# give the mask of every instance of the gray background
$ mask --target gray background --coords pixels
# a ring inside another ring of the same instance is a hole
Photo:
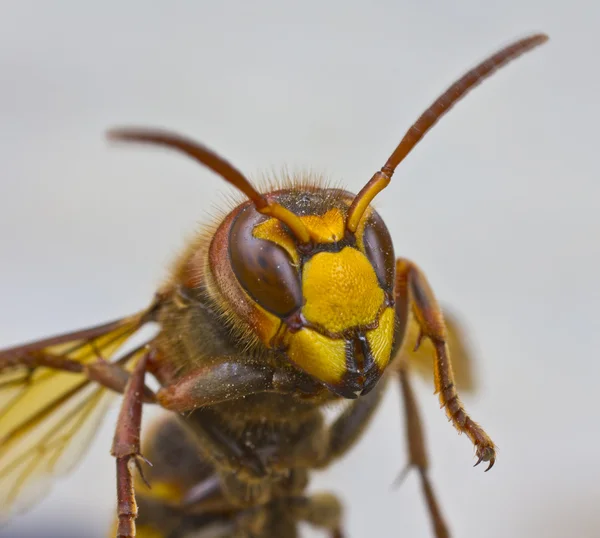
[[[133,312],[146,304],[184,241],[223,199],[228,188],[214,175],[181,157],[166,152],[111,147],[102,139],[106,127],[122,124],[158,125],[185,132],[209,144],[255,178],[261,171],[314,169],[357,191],[383,163],[407,127],[448,84],[483,57],[514,38],[543,29],[552,41],[507,68],[474,92],[434,129],[400,168],[392,183],[376,201],[395,239],[397,253],[419,262],[440,298],[463,317],[477,358],[478,393],[463,400],[500,446],[499,461],[490,474],[473,468],[472,450],[466,438],[458,437],[439,409],[430,380],[418,382],[418,394],[426,424],[435,484],[455,537],[591,537],[600,535],[600,468],[597,458],[600,437],[597,414],[600,274],[598,146],[597,123],[600,116],[598,61],[599,2],[502,1],[276,2],[39,2],[3,1],[0,18],[0,346],[92,324]],[[411,476],[399,491],[389,486],[406,459],[397,394],[392,391],[362,443],[342,462],[314,479],[314,489],[333,489],[346,500],[349,537],[431,536],[416,476]],[[58,482],[48,498],[0,532],[3,537],[64,535],[104,537],[114,509],[114,465],[108,454],[114,411],[102,428],[94,447],[75,472]]]

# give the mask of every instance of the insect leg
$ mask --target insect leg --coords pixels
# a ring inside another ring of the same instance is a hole
[[[167,409],[180,412],[194,411],[182,419],[192,431],[201,446],[208,447],[205,456],[222,468],[237,472],[244,470],[257,477],[264,475],[264,465],[259,456],[240,443],[239,439],[228,434],[223,428],[219,416],[208,407],[218,402],[229,401],[253,394],[268,392],[292,393],[297,390],[315,388],[314,382],[309,386],[302,386],[305,377],[293,371],[289,372],[278,370],[264,365],[248,364],[228,359],[214,362],[195,370],[175,383],[161,389],[157,395],[158,402]]]
[[[269,392],[276,393],[294,393],[298,391],[306,393],[319,389],[319,385],[306,376],[295,371],[275,369],[269,366],[246,363],[233,359],[214,360],[215,361],[195,369],[174,383],[160,389],[156,397],[161,406],[171,411],[184,412],[226,401],[230,401],[254,394]]]
[[[229,501],[240,507],[259,504],[268,500],[272,481],[265,477],[265,462],[270,458],[270,454],[257,451],[246,445],[237,433],[229,431],[219,414],[209,407],[214,404],[238,399],[246,396],[268,392],[294,394],[299,391],[307,393],[320,387],[306,375],[293,370],[276,369],[268,365],[243,362],[233,359],[223,359],[212,362],[194,370],[171,385],[162,388],[157,395],[158,402],[167,409],[187,414],[181,418],[195,438],[205,458],[218,468],[224,493]]]
[[[139,346],[115,362],[110,362],[100,357],[94,362],[86,364],[75,360],[39,351],[16,357],[9,357],[5,366],[0,358],[0,370],[4,367],[24,366],[32,371],[38,368],[42,368],[84,375],[89,381],[93,381],[115,392],[123,393],[131,374],[122,367],[145,346]],[[144,387],[144,402],[151,403],[155,401],[154,394],[148,387]]]
[[[84,370],[85,375],[91,380],[95,381],[104,386],[118,393],[124,393],[132,374],[120,366],[120,361],[111,363],[100,358],[98,361],[85,365]],[[155,403],[156,399],[153,391],[144,385],[143,388],[143,403]],[[137,353],[140,348],[136,348],[132,353]]]
[[[434,364],[435,391],[439,396],[440,405],[445,408],[448,417],[458,431],[466,434],[475,446],[478,459],[476,465],[483,461],[489,462],[488,470],[495,464],[496,452],[494,443],[481,427],[470,418],[458,396],[454,381],[454,376],[447,343],[446,329],[441,310],[438,305],[434,295],[424,275],[416,265],[405,259],[399,258],[396,262],[396,297],[397,303],[412,307],[413,313],[420,326],[420,336],[417,342],[417,348],[423,337],[429,338],[434,346],[436,357]]]
[[[195,439],[204,452],[206,457],[215,462],[221,471],[225,470],[236,473],[243,471],[257,477],[265,476],[265,467],[264,463],[256,452],[252,451],[241,442],[238,436],[231,434],[223,428],[222,420],[219,415],[209,408],[199,408],[186,417],[181,417],[186,426],[192,431]]]
[[[399,376],[406,420],[406,432],[408,444],[409,460],[407,465],[396,482],[401,482],[411,467],[415,467],[419,473],[423,490],[432,522],[434,526],[436,538],[449,538],[450,535],[438,505],[428,474],[429,465],[422,425],[414,393],[411,384],[407,365],[404,361],[399,368]]]
[[[135,538],[135,520],[137,512],[131,464],[135,465],[141,474],[140,460],[143,459],[140,453],[140,435],[142,412],[142,395],[144,387],[144,380],[148,358],[148,354],[141,358],[136,366],[126,387],[119,415],[111,452],[116,459],[117,479],[118,517],[117,538]]]
[[[323,468],[328,466],[334,460],[344,455],[354,444],[360,437],[369,423],[378,407],[385,389],[387,378],[383,378],[371,392],[351,402],[344,411],[331,425],[329,429],[329,442],[326,454],[324,460],[318,463],[318,467]]]

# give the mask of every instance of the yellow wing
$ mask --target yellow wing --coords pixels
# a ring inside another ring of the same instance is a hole
[[[457,389],[461,392],[474,392],[476,388],[476,383],[473,370],[473,360],[468,338],[465,334],[464,327],[460,323],[455,315],[449,313],[444,308],[444,317],[446,324],[450,354],[454,372]],[[407,358],[412,369],[428,380],[433,379],[433,361],[435,354],[433,346],[427,338],[423,340],[418,350],[414,351],[419,333],[419,327],[411,312],[404,343],[401,352],[403,358]]]
[[[151,320],[152,308],[137,315],[100,326],[21,346],[0,352],[0,523],[14,513],[30,506],[49,489],[51,478],[68,471],[76,464],[92,439],[114,393],[87,378],[83,371],[76,371],[77,363],[84,365],[101,359],[118,363],[126,369],[132,368],[145,351],[145,345],[137,347],[126,354],[118,353],[119,349],[142,325]],[[61,363],[75,365],[74,371],[58,370],[41,364]]]

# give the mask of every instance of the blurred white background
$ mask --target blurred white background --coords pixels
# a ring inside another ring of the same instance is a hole
[[[551,41],[493,76],[443,119],[400,167],[390,187],[376,200],[395,240],[397,254],[412,258],[425,270],[439,298],[464,319],[478,360],[479,393],[463,399],[474,417],[486,427],[501,449],[493,472],[473,468],[472,446],[447,423],[432,393],[431,379],[417,386],[432,457],[432,476],[455,537],[600,537],[600,467],[597,456],[600,433],[597,410],[600,334],[598,277],[600,273],[598,143],[600,76],[598,70],[600,4],[592,1],[550,2],[540,0],[336,2],[223,1],[219,2],[104,2],[3,0],[0,19],[0,347],[93,324],[134,312],[147,304],[173,256],[229,190],[220,179],[180,155],[134,147],[110,147],[102,135],[110,125],[166,126],[206,142],[250,175],[278,168],[314,169],[356,191],[378,170],[410,124],[450,82],[503,44],[536,30],[549,33]],[[335,490],[346,501],[348,537],[430,537],[431,531],[415,475],[395,492],[389,486],[406,459],[398,395],[392,391],[362,443],[344,461],[314,479],[314,488]],[[109,455],[114,411],[84,462],[37,507],[0,530],[1,538],[60,536],[105,537],[114,509],[114,463]]]

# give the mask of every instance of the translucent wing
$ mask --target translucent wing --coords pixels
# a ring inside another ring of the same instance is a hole
[[[449,350],[455,376],[455,380],[458,390],[462,392],[474,392],[476,388],[473,370],[473,361],[468,339],[465,335],[464,327],[459,322],[456,316],[449,313],[444,308],[444,317],[447,329]],[[404,342],[402,349],[402,353],[408,360],[412,369],[428,380],[433,379],[433,362],[435,355],[434,349],[429,339],[424,339],[417,351],[413,351],[419,335],[419,326],[411,313]]]
[[[137,315],[100,326],[18,347],[0,352],[0,522],[13,513],[29,506],[49,489],[51,477],[67,472],[79,459],[93,437],[114,393],[87,378],[81,366],[103,359],[120,364],[127,369],[132,368],[145,351],[145,346],[140,346],[124,355],[118,352],[122,345],[147,322],[152,320],[152,308]],[[71,371],[52,368],[48,364],[66,365]]]

